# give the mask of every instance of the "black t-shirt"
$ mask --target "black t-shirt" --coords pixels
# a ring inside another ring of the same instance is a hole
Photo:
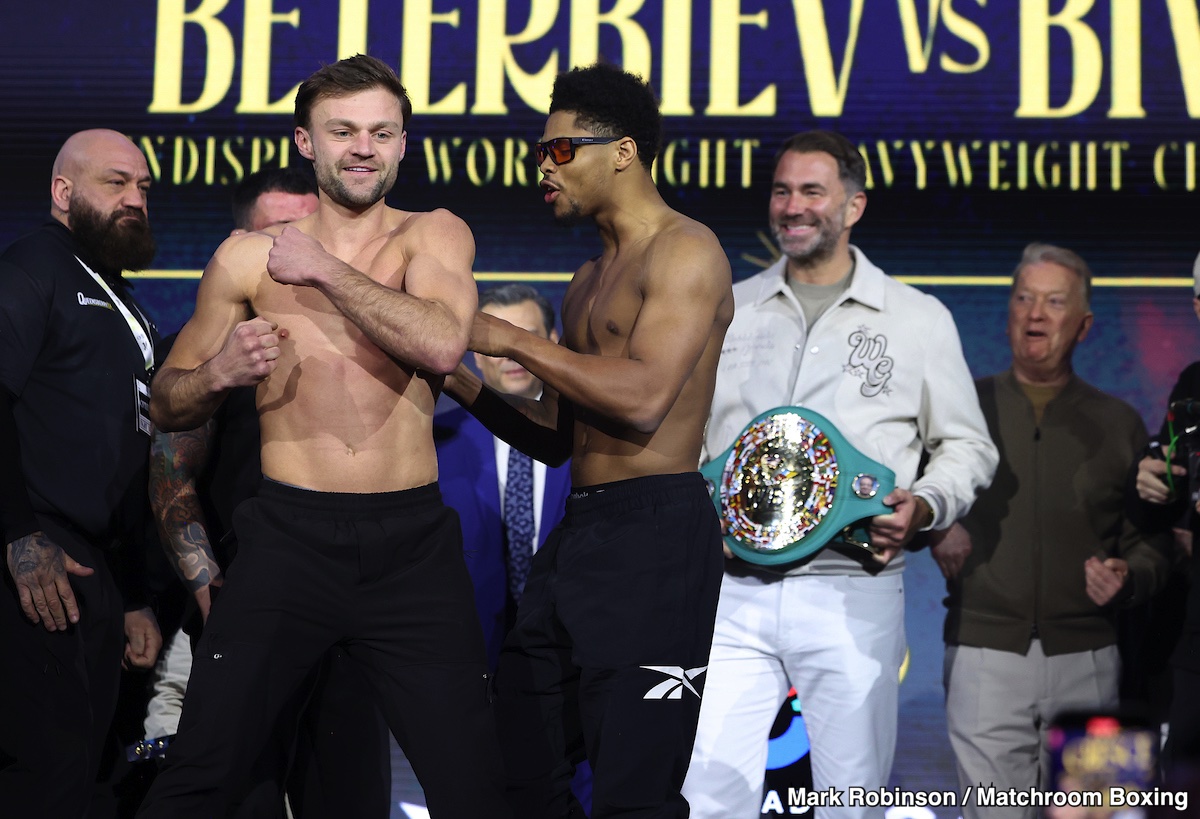
[[[34,512],[61,517],[102,546],[143,526],[147,509],[147,467],[150,439],[137,425],[135,379],[148,380],[143,354],[129,325],[108,294],[84,268],[76,256],[86,259],[67,228],[54,220],[16,241],[0,257],[0,386],[12,393],[24,476]],[[157,332],[131,297],[127,284],[114,273],[89,264],[111,287],[153,342]]]

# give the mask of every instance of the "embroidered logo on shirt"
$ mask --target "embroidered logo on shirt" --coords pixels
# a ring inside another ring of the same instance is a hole
[[[77,297],[79,305],[84,306],[96,306],[115,311],[115,307],[110,303],[101,299],[97,299],[85,296],[82,292],[77,292]]]
[[[844,372],[864,380],[860,390],[864,397],[874,397],[881,393],[890,394],[891,390],[887,385],[892,373],[894,360],[886,355],[887,343],[886,337],[881,334],[871,336],[869,327],[861,326],[847,338],[851,348],[848,363],[842,367]]]
[[[687,669],[677,666],[640,666],[641,668],[666,675],[668,679],[654,686],[644,695],[642,699],[681,699],[684,688],[699,698],[700,694],[692,684],[692,680],[706,671],[707,666]]]

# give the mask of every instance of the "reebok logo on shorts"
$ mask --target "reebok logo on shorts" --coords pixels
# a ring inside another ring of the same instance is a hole
[[[677,666],[640,666],[641,668],[666,675],[668,679],[654,686],[644,695],[642,699],[681,699],[684,688],[699,698],[700,694],[690,682],[706,671],[707,666],[687,669]]]

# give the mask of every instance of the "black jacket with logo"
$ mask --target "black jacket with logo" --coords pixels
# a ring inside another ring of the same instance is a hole
[[[52,220],[14,243],[0,255],[0,387],[11,396],[24,481],[34,513],[58,518],[103,549],[119,541],[143,541],[147,514],[147,466],[150,438],[138,429],[135,407],[135,378],[147,379],[143,355],[128,324],[105,291],[82,266],[77,255],[102,276],[155,342],[157,333],[132,298],[118,272],[100,270],[76,244],[69,229]]]

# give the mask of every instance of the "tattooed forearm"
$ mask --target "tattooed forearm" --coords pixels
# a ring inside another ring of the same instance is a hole
[[[196,490],[196,477],[206,464],[214,423],[210,421],[198,429],[179,433],[156,433],[151,454],[150,481],[150,497],[165,550],[174,563],[175,571],[192,593],[222,579],[207,533],[206,523]]]
[[[200,587],[208,585],[220,577],[220,570],[215,561],[199,509],[195,513],[201,516],[201,520],[195,520],[176,529],[174,543],[182,544],[182,548],[175,548],[176,568],[187,587],[193,591]]]

